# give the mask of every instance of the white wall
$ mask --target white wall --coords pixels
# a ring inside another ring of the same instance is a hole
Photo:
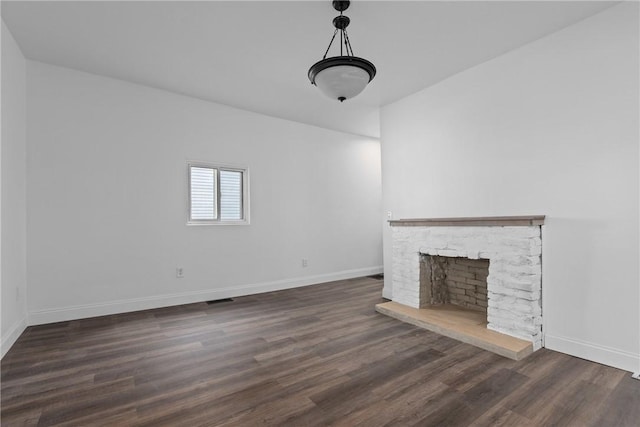
[[[543,231],[543,310],[546,347],[629,370],[640,370],[639,283],[639,210],[638,3],[621,4],[573,26],[452,77],[436,85],[383,108],[382,117],[383,210],[393,212],[394,218],[541,214],[548,215]],[[391,296],[391,245],[389,227],[384,225],[385,296]]]
[[[1,29],[1,108],[2,131],[1,156],[1,275],[1,334],[0,354],[4,355],[26,327],[26,186],[26,130],[25,126],[26,116],[25,100],[26,96],[25,79],[26,61],[11,34],[2,20]]]
[[[382,272],[382,242],[378,219],[381,208],[380,141],[255,114],[112,79],[29,61],[27,65],[28,192],[28,307],[31,324],[246,294]],[[247,226],[187,226],[187,159],[249,166],[251,181],[251,224]],[[176,280],[175,269],[183,266],[185,278]],[[301,259],[308,258],[309,266],[303,269]]]

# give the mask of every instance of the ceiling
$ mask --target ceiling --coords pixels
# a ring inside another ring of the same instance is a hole
[[[616,4],[608,1],[495,1],[354,1],[345,13],[351,20],[349,35],[356,55],[370,60],[377,66],[378,74],[362,95],[341,104],[323,96],[307,79],[308,68],[321,58],[333,33],[332,19],[337,14],[329,1],[154,1],[2,2],[2,17],[27,58],[141,84],[272,116],[351,133],[379,137],[379,108],[464,70],[586,18]]]

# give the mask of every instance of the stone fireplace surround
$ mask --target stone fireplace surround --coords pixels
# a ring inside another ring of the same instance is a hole
[[[489,260],[489,274],[487,278],[487,328],[499,332],[532,342],[534,351],[542,347],[541,274],[541,226],[544,222],[544,216],[520,217],[445,218],[425,219],[392,220],[392,254],[393,270],[392,279],[393,301],[414,308],[421,308],[420,285],[420,259],[422,255],[431,255]]]

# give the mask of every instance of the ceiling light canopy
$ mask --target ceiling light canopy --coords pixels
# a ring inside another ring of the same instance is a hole
[[[324,94],[333,99],[343,101],[354,97],[363,91],[367,85],[376,76],[376,67],[368,60],[354,56],[349,38],[346,29],[350,22],[349,18],[342,13],[349,7],[351,1],[344,1],[333,0],[333,7],[341,14],[333,19],[335,30],[328,47],[322,59],[313,65],[308,72],[308,76],[312,84],[316,85]],[[340,39],[340,56],[326,57],[338,32]]]

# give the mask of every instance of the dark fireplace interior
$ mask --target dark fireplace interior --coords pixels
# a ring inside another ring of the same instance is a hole
[[[422,254],[420,260],[420,308],[427,308],[434,305],[451,304],[486,313],[487,309],[487,278],[489,271],[489,259],[470,259],[466,258],[437,256]]]

